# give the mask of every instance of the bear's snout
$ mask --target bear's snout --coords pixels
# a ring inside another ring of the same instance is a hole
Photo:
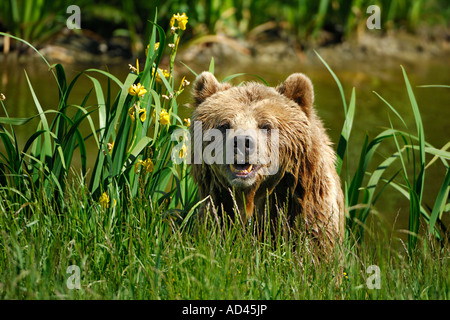
[[[235,155],[247,158],[248,157],[250,157],[254,153],[256,149],[256,145],[254,137],[253,137],[249,135],[236,135],[234,138],[234,149]]]

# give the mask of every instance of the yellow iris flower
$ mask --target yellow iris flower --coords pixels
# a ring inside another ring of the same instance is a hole
[[[133,105],[129,110],[129,115],[132,121],[135,121],[135,115],[137,108],[138,110],[138,114],[141,121],[142,122],[144,122],[146,119],[146,109],[142,108],[136,107],[136,105]]]
[[[142,165],[142,166],[145,171],[145,173],[150,173],[153,171],[154,167],[154,165],[150,158],[145,160],[146,161],[141,160],[137,160],[139,161],[135,164],[134,170],[136,174],[140,165]]]
[[[107,145],[109,153],[111,154],[114,146],[114,142],[116,141],[111,142],[113,143],[108,143]]]
[[[160,75],[158,72],[155,71],[155,68],[152,68],[152,74],[155,74],[155,78],[157,82],[161,84],[163,83]],[[166,69],[159,69],[163,74],[166,79],[169,78],[170,74]],[[156,72],[156,74],[154,73]]]
[[[170,116],[167,112],[166,110],[162,110],[160,113],[159,118],[159,120],[162,125],[166,125],[170,123]]]
[[[100,196],[99,201],[100,204],[103,209],[109,208],[110,203],[110,199],[107,193],[106,192],[102,192],[104,193]],[[115,201],[117,200],[113,199],[113,205],[115,206],[117,202]]]
[[[187,146],[185,145],[183,145],[179,152],[179,158],[183,159],[184,158],[186,157],[187,153]]]
[[[128,93],[133,96],[138,96],[140,97],[146,94],[147,92],[147,91],[139,82],[137,85],[133,84],[128,90]]]
[[[151,173],[153,171],[154,167],[154,165],[152,161],[150,160],[152,159],[149,159],[145,160],[142,164],[143,168],[145,169],[146,173]]]
[[[181,30],[185,30],[186,29],[186,25],[188,22],[188,18],[186,14],[184,12],[181,16],[179,13],[173,15],[170,21],[170,26],[173,27],[176,20],[178,26]]]
[[[143,122],[146,120],[146,109],[141,108],[139,111],[139,117],[142,123]]]
[[[154,51],[157,51],[159,49],[160,43],[161,42],[156,42],[154,46]],[[147,56],[148,54],[149,46],[148,44],[145,50],[145,55]]]

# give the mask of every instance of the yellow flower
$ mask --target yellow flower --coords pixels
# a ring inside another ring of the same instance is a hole
[[[155,76],[156,81],[161,84],[163,83],[160,75],[158,72],[155,72],[155,68],[152,69],[152,74],[156,75]],[[170,74],[166,69],[160,69],[158,67],[158,70],[160,70],[163,74],[165,78],[169,78]]]
[[[103,209],[108,208],[109,208],[110,199],[107,193],[105,192],[104,192],[99,199],[99,202],[101,206]]]
[[[152,161],[150,160],[152,159],[149,159],[145,160],[142,164],[143,168],[145,169],[146,173],[151,173],[153,171],[154,167],[154,165]]]
[[[146,95],[144,94],[148,92],[147,91],[139,82],[137,85],[133,84],[128,90],[128,93],[133,96],[141,96]]]
[[[186,29],[186,25],[188,22],[188,18],[186,14],[184,12],[181,16],[179,13],[173,15],[170,21],[170,25],[172,28],[177,20],[178,27],[182,30],[184,30]]]
[[[129,115],[132,121],[135,121],[135,116],[136,110],[138,110],[138,114],[141,121],[142,122],[144,122],[146,119],[146,109],[141,108],[137,106],[134,104],[129,110]]]
[[[186,127],[190,127],[191,123],[191,122],[190,118],[185,118],[183,121]]]
[[[131,71],[137,74],[139,74],[139,61],[137,58],[136,63],[136,67],[132,66],[134,65],[129,64],[129,67]]]
[[[146,119],[146,109],[140,109],[139,111],[139,115],[141,122],[144,122]]]
[[[170,123],[170,116],[167,112],[166,110],[163,110],[161,111],[159,116],[160,116],[159,120],[162,125],[166,125]]]
[[[139,168],[139,165],[143,162],[142,160],[138,160],[134,166],[134,172],[137,173]]]
[[[186,29],[186,25],[188,22],[188,18],[184,12],[183,14],[178,21],[178,25],[180,26],[181,30],[185,30]]]
[[[154,51],[157,51],[160,45],[160,42],[156,42],[154,46]],[[148,44],[145,51],[145,55],[148,55],[149,46]]]
[[[136,108],[134,104],[133,106],[129,108],[129,115],[132,121],[135,121],[135,110]]]
[[[179,152],[179,158],[182,159],[186,157],[187,153],[187,146],[185,145],[183,145]]]
[[[143,165],[142,166],[145,171],[145,173],[150,173],[153,171],[154,167],[154,165],[150,158],[145,160],[146,161],[140,160],[139,159],[135,165],[134,170],[135,173],[139,172],[138,171],[139,165]]]
[[[6,100],[6,96],[2,93],[0,95],[0,99],[1,101],[5,101]]]
[[[169,123],[170,121],[170,116],[167,111],[163,109],[163,110],[160,111],[159,116],[159,121],[164,125]],[[152,117],[155,118],[156,118],[156,109],[153,109],[152,113]]]
[[[184,78],[183,77],[182,86],[184,87],[189,85],[191,83],[189,81]]]
[[[112,143],[108,143],[107,145],[109,153],[111,154],[114,146],[114,140]]]

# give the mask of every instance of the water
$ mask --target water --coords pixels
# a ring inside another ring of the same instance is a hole
[[[356,111],[347,159],[351,175],[355,172],[351,169],[356,167],[365,133],[372,139],[385,128],[389,127],[389,116],[395,128],[400,129],[416,134],[415,122],[399,63],[381,61],[353,61],[330,65],[342,82],[348,103],[352,87],[356,87]],[[289,62],[281,64],[237,64],[232,61],[216,61],[216,74],[219,80],[231,74],[245,72],[256,74],[262,77],[272,86],[277,85],[294,72],[303,72],[311,78],[315,89],[315,105],[333,141],[337,144],[344,120],[344,113],[338,88],[330,74],[317,58],[313,56],[312,60],[304,64]],[[449,110],[450,90],[442,88],[419,88],[415,86],[430,84],[450,84],[450,65],[448,59],[437,59],[426,63],[422,61],[416,64],[407,63],[403,64],[407,72],[419,105],[424,125],[426,141],[439,149],[450,141]],[[26,71],[43,109],[57,109],[58,92],[55,80],[45,64],[40,60],[32,60],[22,63],[10,58],[0,63],[1,92],[6,95],[7,110],[10,117],[29,117],[37,113],[24,72]],[[400,194],[388,188],[377,205],[377,209],[388,224],[396,222],[395,229],[407,229],[409,209],[407,200]],[[441,163],[436,162],[427,172],[424,198],[425,204],[431,207],[442,183],[445,171]],[[92,83],[86,76],[82,76],[71,95],[70,103],[79,104],[92,87]],[[36,129],[39,120],[35,119],[24,126],[14,128],[22,144]],[[123,81],[129,71],[128,63],[135,64],[131,61],[124,61],[123,64],[108,66],[110,72]],[[106,70],[105,66],[80,66],[66,65],[65,68],[69,81],[79,72],[87,68],[93,67]],[[397,109],[406,122],[408,129],[404,129],[403,125],[373,91],[378,93]],[[396,149],[379,147],[379,154],[375,158],[376,165]],[[178,63],[179,79],[185,74],[192,84],[195,76]],[[198,73],[208,69],[208,64],[192,62],[188,65]],[[190,99],[188,90],[180,96],[180,103],[188,103]],[[189,116],[192,110],[183,106],[180,111],[181,118]],[[93,73],[101,82],[105,86],[107,80],[104,76]],[[245,80],[257,80],[249,76],[235,79],[235,83]],[[87,105],[94,105],[96,100],[94,91]],[[87,146],[96,154],[95,145],[89,142]],[[95,159],[90,158],[87,166],[93,166]],[[85,126],[83,134],[89,134],[89,128]],[[79,165],[79,158],[74,158],[75,166]],[[0,116],[5,116],[4,110],[0,110]],[[432,158],[427,155],[427,162]],[[446,218],[446,225],[450,219]]]

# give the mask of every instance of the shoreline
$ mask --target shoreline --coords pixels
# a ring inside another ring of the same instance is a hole
[[[378,61],[384,64],[401,62],[413,64],[441,59],[450,63],[450,29],[444,27],[422,28],[415,34],[400,30],[392,30],[384,32],[383,30],[365,30],[356,32],[349,40],[326,42],[327,34],[314,43],[302,46],[293,36],[274,37],[262,34],[257,36],[250,36],[246,39],[231,38],[224,35],[208,35],[192,39],[181,45],[177,54],[177,60],[198,65],[209,65],[212,56],[217,65],[229,63],[233,66],[251,64],[257,64],[263,66],[271,66],[275,64],[288,69],[295,65],[301,64],[312,65],[316,63],[314,50],[318,51],[327,62],[336,66],[350,62]],[[51,43],[44,46],[38,50],[51,64],[58,63],[69,65],[100,65],[105,64],[112,65],[129,63],[135,60],[128,48],[128,38],[118,37],[105,40],[101,40],[87,33],[81,35],[68,32],[61,35]],[[3,61],[13,57],[18,59],[20,64],[39,56],[33,53],[18,55],[15,51],[0,55]],[[168,63],[163,58],[161,65]]]

